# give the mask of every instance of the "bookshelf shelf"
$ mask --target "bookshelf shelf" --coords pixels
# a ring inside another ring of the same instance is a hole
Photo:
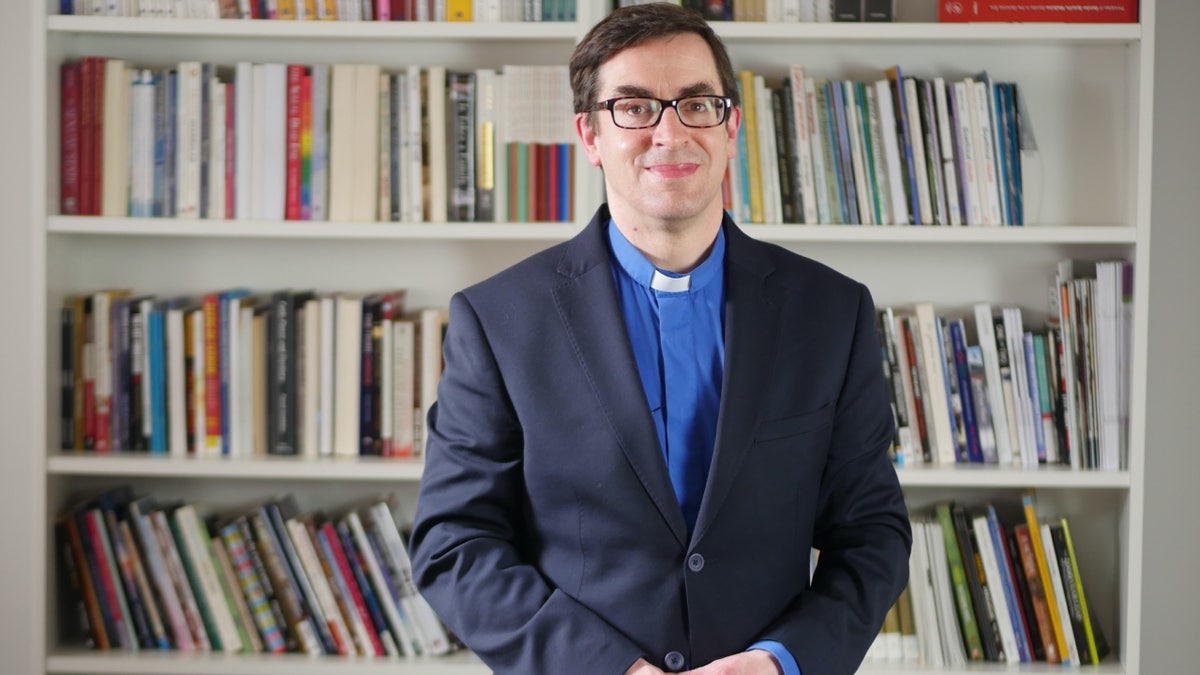
[[[296,239],[461,240],[495,241],[500,240],[561,241],[577,233],[577,225],[558,223],[359,223],[345,222],[188,220],[180,219],[109,218],[79,216],[53,216],[48,219],[48,231],[55,234],[181,237],[278,238]],[[909,244],[1003,244],[1016,245],[1081,244],[1122,245],[1135,243],[1137,229],[1122,225],[1074,225],[1011,227],[932,227],[833,225],[744,225],[746,231],[756,237],[777,242],[817,242]]]
[[[474,655],[464,653],[444,657],[404,659],[367,659],[332,657],[313,657],[297,654],[271,655],[238,655],[165,652],[142,652],[135,654],[116,652],[98,652],[75,649],[52,652],[47,658],[46,673],[62,673],[125,675],[175,674],[182,675],[325,675],[334,672],[350,675],[485,675],[490,672]]]
[[[1064,467],[1044,467],[1036,469],[1006,468],[969,464],[949,467],[937,466],[913,466],[897,468],[897,473],[902,485],[907,488],[930,487],[977,488],[1065,488],[1126,490],[1131,486],[1131,477],[1128,471],[1079,471]]]
[[[1090,44],[1095,43],[1132,44],[1142,39],[1142,27],[1138,24],[978,23],[972,24],[906,23],[838,23],[828,24],[806,23],[778,24],[761,23],[715,22],[714,26],[721,37],[729,42],[752,41],[794,41],[833,43],[897,43],[950,44],[987,42],[998,43]]]
[[[48,16],[47,29],[50,33],[164,36],[173,36],[195,38],[273,38],[289,40],[406,40],[432,41],[457,40],[572,41],[578,33],[577,24],[566,22],[507,22],[503,23],[441,22],[379,22],[171,19],[70,16]]]
[[[424,464],[420,459],[392,459],[361,457],[347,458],[335,457],[313,458],[272,456],[255,458],[182,458],[141,454],[115,454],[111,456],[98,456],[91,454],[55,453],[48,458],[47,470],[50,474],[77,476],[123,476],[207,479],[256,479],[325,480],[378,482],[414,482],[420,479]]]

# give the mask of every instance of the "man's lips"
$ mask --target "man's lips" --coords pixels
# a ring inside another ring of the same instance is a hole
[[[647,171],[660,178],[670,179],[675,178],[683,178],[693,175],[698,170],[699,165],[695,163],[668,163],[664,164],[658,164],[647,167]]]

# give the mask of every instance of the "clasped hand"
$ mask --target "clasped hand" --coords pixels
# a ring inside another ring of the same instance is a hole
[[[769,652],[756,649],[732,655],[718,660],[696,669],[687,671],[682,675],[779,675],[780,671],[774,659]],[[625,675],[667,675],[664,671],[643,659],[639,659],[626,671]]]

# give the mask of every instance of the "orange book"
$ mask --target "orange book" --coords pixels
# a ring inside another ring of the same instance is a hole
[[[1031,492],[1027,492],[1021,497],[1028,528],[1028,535],[1031,541],[1038,571],[1047,601],[1049,618],[1053,629],[1054,641],[1060,659],[1068,654],[1068,650],[1062,624],[1063,618],[1059,616],[1057,604],[1050,579],[1050,574],[1041,538],[1040,528],[1037,519],[1034,496]],[[1048,645],[1047,652],[1048,658],[1050,651]]]

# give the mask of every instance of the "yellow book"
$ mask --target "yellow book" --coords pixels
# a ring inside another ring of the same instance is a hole
[[[472,0],[446,0],[447,7],[446,12],[447,21],[454,22],[469,22],[473,21],[472,6]]]
[[[1081,645],[1080,649],[1087,649],[1090,656],[1090,664],[1098,664],[1105,654],[1101,654],[1097,646],[1097,628],[1092,625],[1091,616],[1082,584],[1082,580],[1067,518],[1061,518],[1060,522],[1071,566],[1073,579],[1079,601],[1087,643],[1086,645]]]
[[[1065,657],[1069,652],[1064,633],[1063,618],[1059,615],[1057,603],[1053,596],[1053,587],[1041,538],[1040,527],[1037,517],[1033,492],[1026,492],[1022,497],[1022,502],[1037,565],[1047,597],[1048,611],[1055,636],[1055,641],[1059,654]]]
[[[283,20],[296,20],[296,0],[277,0],[277,4],[276,19]]]
[[[746,155],[744,159],[749,185],[750,221],[756,223],[764,223],[764,215],[762,193],[762,180],[759,161],[755,98],[753,81],[755,75],[749,70],[739,71],[739,82],[741,86],[742,122],[745,129]]]

